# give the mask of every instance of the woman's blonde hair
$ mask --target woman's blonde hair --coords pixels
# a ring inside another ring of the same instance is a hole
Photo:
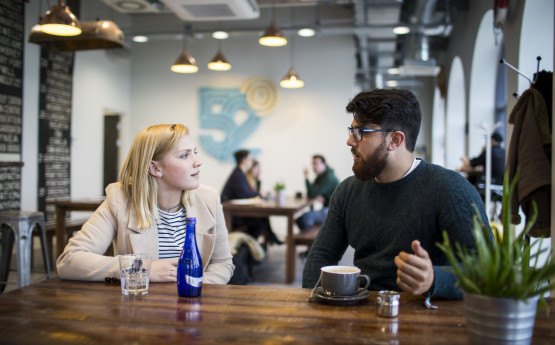
[[[131,200],[137,211],[139,228],[147,228],[153,225],[158,218],[157,205],[157,193],[158,185],[155,179],[149,172],[149,166],[152,160],[159,161],[176,147],[183,136],[189,134],[188,128],[180,124],[162,124],[151,126],[141,131],[135,139],[120,172],[119,181],[122,183],[125,195]],[[192,193],[189,191],[185,191],[182,195],[182,203],[185,205],[188,200],[191,204]]]

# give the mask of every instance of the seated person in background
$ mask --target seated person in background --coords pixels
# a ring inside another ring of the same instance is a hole
[[[248,184],[252,191],[256,192],[259,196],[264,197],[264,196],[261,191],[260,169],[260,165],[258,161],[253,159],[251,168],[246,172],[246,176]]]
[[[496,132],[491,135],[491,160],[492,164],[491,175],[491,183],[493,184],[502,185],[505,171],[505,149],[501,146],[504,138],[498,133]],[[467,173],[467,178],[471,183],[475,185],[481,182],[485,182],[486,147],[484,147],[480,155],[469,160],[467,157],[462,157],[461,160],[464,164],[456,171]]]
[[[322,203],[323,205],[322,209],[318,210],[312,210],[305,213],[296,220],[297,224],[301,230],[307,229],[323,222],[328,212],[329,201],[335,189],[339,184],[339,180],[335,175],[333,169],[327,166],[325,158],[321,155],[314,155],[312,158],[312,168],[316,176],[313,182],[311,183],[308,178],[308,169],[304,168],[305,183],[307,191],[307,197]]]
[[[247,180],[246,172],[251,168],[253,161],[248,150],[239,150],[234,153],[236,162],[236,166],[229,177],[222,191],[221,197],[222,201],[251,198],[261,196],[257,190],[252,190]],[[276,236],[271,229],[269,219],[265,218],[233,217],[233,228],[244,226],[247,228],[247,232],[256,239],[265,233],[269,243],[284,244]]]
[[[309,252],[303,274],[303,288],[313,288],[318,281],[321,267],[338,263],[349,245],[354,248],[354,265],[371,278],[370,290],[391,290],[404,291],[413,295],[425,294],[447,298],[462,298],[461,291],[455,286],[456,276],[447,269],[450,263],[435,243],[442,242],[442,232],[446,231],[451,241],[471,251],[476,248],[473,232],[474,205],[478,208],[481,218],[488,224],[484,206],[476,189],[459,174],[416,158],[413,153],[420,127],[421,117],[420,107],[416,97],[408,90],[376,89],[370,92],[361,92],[348,103],[346,110],[354,116],[347,142],[353,155],[353,170],[355,175],[343,180],[335,191],[330,201],[328,214]]]
[[[150,126],[142,131],[135,139],[120,173],[119,182],[108,185],[106,189],[106,199],[77,233],[72,237],[57,261],[57,272],[62,279],[101,281],[120,277],[118,257],[103,256],[113,241],[116,254],[144,253],[152,255],[150,281],[155,282],[176,282],[177,265],[186,234],[186,217],[197,217],[196,237],[204,268],[203,283],[227,284],[232,275],[234,267],[228,241],[228,235],[219,196],[215,189],[199,184],[201,162],[197,155],[197,149],[186,126],[175,124]]]

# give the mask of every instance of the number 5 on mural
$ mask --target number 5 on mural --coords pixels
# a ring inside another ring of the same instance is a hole
[[[254,78],[249,80],[240,88],[199,88],[199,120],[201,128],[210,129],[215,129],[212,133],[199,135],[199,142],[205,151],[222,161],[233,161],[233,153],[241,147],[242,143],[256,130],[262,118],[273,110],[277,102],[277,87],[269,78]],[[256,153],[257,149],[249,148],[251,152]]]

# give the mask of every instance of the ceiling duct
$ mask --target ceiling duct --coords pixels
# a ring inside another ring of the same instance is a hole
[[[436,64],[436,59],[430,56],[430,38],[421,34],[417,34],[409,36],[408,51],[402,64],[399,68],[401,76],[436,76],[439,72],[439,68]]]
[[[411,59],[405,59],[403,65],[399,67],[399,74],[402,76],[437,76],[441,68],[436,64],[436,59],[430,59],[426,61]]]
[[[173,11],[177,17],[185,21],[212,21],[235,20],[256,19],[261,15],[257,3],[253,0],[162,0],[166,7]]]
[[[432,23],[436,23],[441,20],[442,14],[435,11],[437,0],[419,0],[411,3],[412,10],[408,17],[403,18],[404,21],[408,21],[412,26],[417,28],[417,31],[403,38],[405,44],[403,64],[399,67],[401,76],[436,76],[439,72],[440,68],[437,66],[436,61],[432,56],[431,50],[432,38],[424,34],[424,28]]]
[[[163,5],[159,1],[147,0],[100,0],[106,4],[110,7],[121,13],[139,14],[140,13],[158,13],[165,12]]]

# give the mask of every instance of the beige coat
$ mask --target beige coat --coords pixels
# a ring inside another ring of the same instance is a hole
[[[143,229],[138,229],[137,224],[138,220],[136,210],[129,199],[125,197],[120,183],[112,183],[106,189],[106,199],[77,233],[69,241],[64,251],[57,261],[58,275],[63,279],[101,281],[107,278],[119,278],[119,267],[118,258],[103,255],[113,242],[115,254],[144,253],[151,254],[154,260],[158,260],[159,254],[158,231],[156,225]],[[194,205],[186,205],[186,216],[197,218],[196,229],[197,244],[201,255],[204,268],[204,283],[226,284],[232,276],[234,267],[228,241],[228,235],[218,192],[210,187],[202,185],[194,191]]]
[[[518,169],[519,177],[516,190],[512,196],[511,203],[512,224],[520,224],[519,206],[529,220],[532,214],[532,200],[537,201],[538,213],[535,224],[528,234],[533,237],[550,237],[550,223],[551,205],[550,201],[551,187],[551,136],[549,125],[547,108],[542,95],[537,89],[530,88],[522,94],[509,117],[509,123],[514,125],[507,158],[507,169],[511,182]]]

